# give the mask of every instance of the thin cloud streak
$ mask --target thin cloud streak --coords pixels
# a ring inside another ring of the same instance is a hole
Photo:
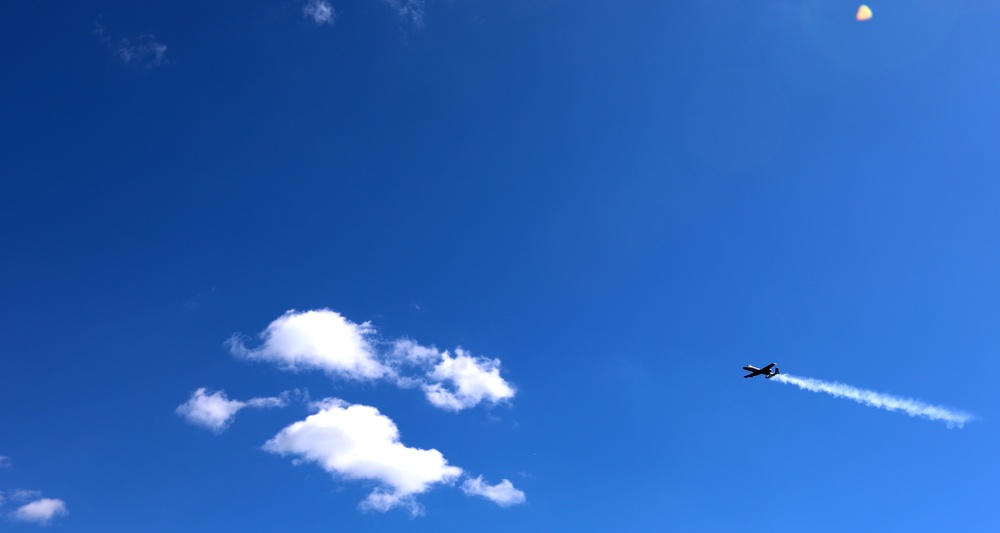
[[[902,411],[910,416],[942,421],[950,427],[956,426],[960,428],[966,423],[974,419],[973,415],[944,407],[932,405],[913,399],[898,397],[874,391],[862,389],[836,382],[828,382],[811,378],[803,378],[786,374],[780,374],[771,379],[781,383],[790,384],[811,392],[823,392],[839,398],[845,398],[872,407],[893,411]]]
[[[42,492],[37,490],[23,489],[17,489],[12,491],[8,495],[10,500],[16,502],[24,502],[41,498]]]

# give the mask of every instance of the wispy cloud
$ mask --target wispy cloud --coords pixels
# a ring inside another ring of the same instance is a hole
[[[415,29],[419,29],[423,27],[424,23],[425,0],[383,0],[383,2],[393,9],[404,23],[411,25]]]
[[[333,25],[336,20],[336,13],[331,4],[325,0],[311,0],[303,7],[303,15],[313,21],[317,26],[326,25]]]
[[[167,47],[152,34],[142,34],[131,37],[119,38],[113,38],[108,34],[106,26],[98,22],[92,33],[111,51],[115,58],[128,65],[137,67],[150,68],[162,65],[167,63],[166,55]]]
[[[361,509],[382,512],[401,507],[416,515],[423,511],[415,497],[439,485],[451,485],[465,474],[461,468],[449,464],[439,450],[412,448],[402,443],[398,428],[392,420],[374,407],[350,403],[334,398],[328,398],[314,404],[318,412],[286,427],[264,445],[265,450],[278,455],[295,457],[297,461],[315,463],[332,475],[345,479],[374,482],[377,486],[360,504]],[[524,494],[506,480],[492,487],[478,477],[462,484],[464,493],[486,497],[502,507],[524,502]]]
[[[63,500],[50,498],[42,498],[21,506],[9,515],[14,520],[42,525],[48,525],[54,518],[68,515],[68,509],[66,504]]]
[[[0,468],[8,468],[12,466],[12,461],[10,457],[6,456],[0,455]]]
[[[15,502],[23,502],[40,498],[42,496],[42,492],[37,490],[21,489],[15,489],[8,494],[9,500]]]
[[[450,411],[458,411],[486,402],[493,404],[512,399],[517,390],[501,376],[501,360],[493,358],[476,357],[461,348],[455,349],[455,355],[405,339],[381,342],[371,322],[355,323],[329,308],[303,312],[289,311],[271,323],[260,335],[263,344],[257,348],[247,348],[242,338],[236,334],[227,342],[234,356],[246,359],[271,362],[289,370],[320,369],[336,377],[360,381],[387,379],[404,388],[419,387],[433,406]]]
[[[913,399],[898,397],[874,391],[862,389],[836,382],[828,382],[811,378],[803,378],[786,374],[780,374],[771,379],[778,382],[797,386],[802,389],[814,392],[823,392],[839,398],[845,398],[865,405],[891,411],[901,411],[911,416],[943,421],[950,427],[957,426],[961,428],[965,423],[974,419],[973,415],[944,407],[932,405]]]
[[[467,479],[462,485],[462,491],[469,495],[476,495],[484,497],[503,507],[524,503],[526,499],[524,492],[515,488],[509,480],[504,479],[499,483],[495,485],[489,485],[483,481],[482,476]]]
[[[206,428],[218,434],[225,430],[239,411],[247,407],[256,408],[264,408],[283,407],[288,404],[288,394],[283,392],[281,396],[254,398],[246,401],[232,400],[227,397],[224,391],[210,392],[205,388],[198,388],[191,396],[189,400],[176,408],[175,412],[192,424]]]

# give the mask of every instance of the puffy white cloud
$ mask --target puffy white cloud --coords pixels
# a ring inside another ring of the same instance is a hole
[[[494,403],[515,397],[515,389],[499,375],[500,363],[499,359],[475,358],[459,347],[454,358],[446,351],[441,353],[441,360],[426,377],[431,381],[422,386],[429,401],[439,408],[455,411],[474,406],[484,400]]]
[[[499,483],[495,485],[489,485],[483,481],[482,476],[477,476],[479,477],[466,479],[462,486],[462,491],[469,495],[476,495],[484,497],[503,507],[524,503],[526,499],[524,492],[515,488],[509,480],[504,479]]]
[[[10,515],[13,520],[33,523],[43,525],[49,524],[56,516],[64,516],[68,514],[68,510],[65,502],[59,499],[43,498],[23,505]]]
[[[372,345],[376,332],[370,323],[355,324],[336,312],[328,309],[321,309],[303,312],[289,311],[274,321],[260,334],[263,344],[257,349],[248,349],[240,338],[233,336],[228,343],[233,354],[246,359],[272,362],[291,370],[308,369],[319,369],[347,378],[358,380],[373,380],[391,374],[391,370],[381,363]]]
[[[303,7],[303,15],[311,19],[318,27],[325,24],[334,25],[336,18],[336,14],[331,4],[325,0],[311,0]]]
[[[460,348],[456,348],[454,357],[447,351],[441,351],[434,347],[426,347],[408,339],[401,339],[394,342],[388,358],[397,367],[404,366],[422,368],[425,374],[417,377],[408,376],[403,372],[397,373],[397,384],[402,387],[420,386],[428,399],[433,405],[446,410],[457,411],[474,406],[485,400],[494,403],[513,398],[516,392],[514,388],[500,376],[500,359],[477,358]]]
[[[415,515],[421,511],[414,497],[438,484],[450,484],[462,475],[462,469],[448,464],[439,450],[411,448],[401,443],[398,429],[392,420],[373,407],[348,403],[338,399],[327,399],[315,404],[319,411],[303,420],[287,426],[264,445],[264,449],[275,454],[296,456],[297,459],[316,463],[329,473],[346,479],[375,481],[379,486],[360,504],[363,509],[385,511],[395,507],[406,507]]]
[[[255,398],[247,401],[232,400],[227,397],[224,391],[210,392],[204,387],[196,390],[192,395],[189,400],[176,408],[175,412],[189,422],[209,429],[220,434],[231,422],[234,416],[242,409],[248,407],[259,408],[282,407],[287,405],[287,392],[278,397]]]
[[[223,390],[208,394],[206,388],[200,388],[194,392],[189,400],[177,407],[175,412],[191,423],[219,432],[225,429],[238,411],[245,407],[245,403],[240,401],[228,399]]]

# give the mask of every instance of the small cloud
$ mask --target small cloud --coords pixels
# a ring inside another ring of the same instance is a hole
[[[369,322],[358,324],[351,322],[338,313],[327,308],[303,312],[289,311],[274,321],[260,334],[263,344],[259,348],[249,349],[238,336],[232,337],[227,343],[233,355],[246,359],[276,363],[289,370],[318,369],[347,378],[361,381],[378,379],[391,373],[390,369],[381,363],[372,345],[377,332]]]
[[[12,461],[10,457],[6,456],[0,455],[0,468],[10,468],[12,465]]]
[[[500,363],[499,359],[474,358],[467,352],[458,347],[455,357],[451,357],[447,351],[441,354],[441,360],[426,377],[431,381],[422,387],[428,400],[434,405],[442,409],[455,411],[474,406],[485,400],[494,404],[514,397],[515,389],[499,375]],[[451,389],[447,388],[445,384],[451,384]]]
[[[237,412],[246,406],[244,402],[228,399],[223,391],[208,393],[206,388],[200,388],[194,392],[189,400],[176,408],[176,413],[186,419],[190,423],[204,427],[218,433],[222,432],[229,424]]]
[[[10,515],[12,519],[19,521],[45,525],[49,524],[56,517],[68,515],[68,510],[65,502],[59,499],[43,498],[23,505]]]
[[[410,25],[415,29],[419,29],[423,27],[425,4],[425,0],[383,0],[383,2],[396,11],[401,20]]]
[[[433,364],[437,362],[441,359],[441,353],[437,348],[423,346],[409,339],[400,339],[393,342],[392,348],[389,354],[390,359],[398,363],[405,363],[413,365],[418,365]]]
[[[336,13],[331,4],[325,0],[311,0],[303,7],[303,15],[313,21],[317,26],[328,25],[334,25],[336,18]]]
[[[387,358],[396,366],[405,365],[423,367],[426,372],[424,376],[416,378],[397,373],[397,385],[403,387],[420,386],[429,401],[434,405],[445,410],[457,411],[474,406],[485,400],[494,403],[513,398],[516,392],[514,388],[500,376],[500,360],[481,357],[474,357],[461,348],[456,348],[454,357],[447,351],[441,351],[434,347],[423,346],[409,339],[399,339],[394,342]]]
[[[112,53],[116,58],[125,64],[137,67],[151,68],[162,65],[167,63],[166,55],[167,47],[152,34],[141,34],[134,37],[115,39],[108,34],[106,26],[98,22],[92,32]]]
[[[390,418],[382,414],[374,407],[348,403],[336,398],[328,398],[313,405],[320,411],[303,420],[292,424],[282,430],[264,445],[265,450],[274,454],[295,456],[297,461],[314,462],[329,473],[345,479],[376,482],[377,486],[359,506],[364,510],[384,512],[396,507],[408,508],[413,515],[421,514],[421,508],[414,497],[437,485],[452,483],[462,475],[462,469],[449,464],[440,452],[434,449],[421,449],[408,447],[401,442],[398,428]]]
[[[287,392],[277,397],[254,398],[247,401],[230,400],[223,391],[209,393],[207,388],[199,388],[194,392],[189,400],[176,408],[175,412],[192,424],[206,428],[216,433],[220,433],[225,430],[239,411],[247,407],[262,408],[285,407],[288,403]]]
[[[463,492],[468,495],[475,495],[484,497],[492,501],[501,507],[505,507],[524,503],[526,500],[525,493],[515,488],[509,480],[504,479],[499,483],[495,485],[489,485],[483,481],[482,476],[467,479],[462,485]]]

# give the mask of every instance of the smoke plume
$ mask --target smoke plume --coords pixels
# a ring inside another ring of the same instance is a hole
[[[950,427],[956,426],[960,428],[967,422],[974,419],[973,415],[940,406],[930,405],[917,400],[892,396],[874,391],[856,388],[845,384],[834,382],[827,382],[810,378],[802,378],[792,375],[780,374],[771,379],[779,382],[797,386],[802,389],[814,392],[823,392],[836,397],[849,399],[862,404],[891,411],[902,411],[911,416],[943,421]]]

